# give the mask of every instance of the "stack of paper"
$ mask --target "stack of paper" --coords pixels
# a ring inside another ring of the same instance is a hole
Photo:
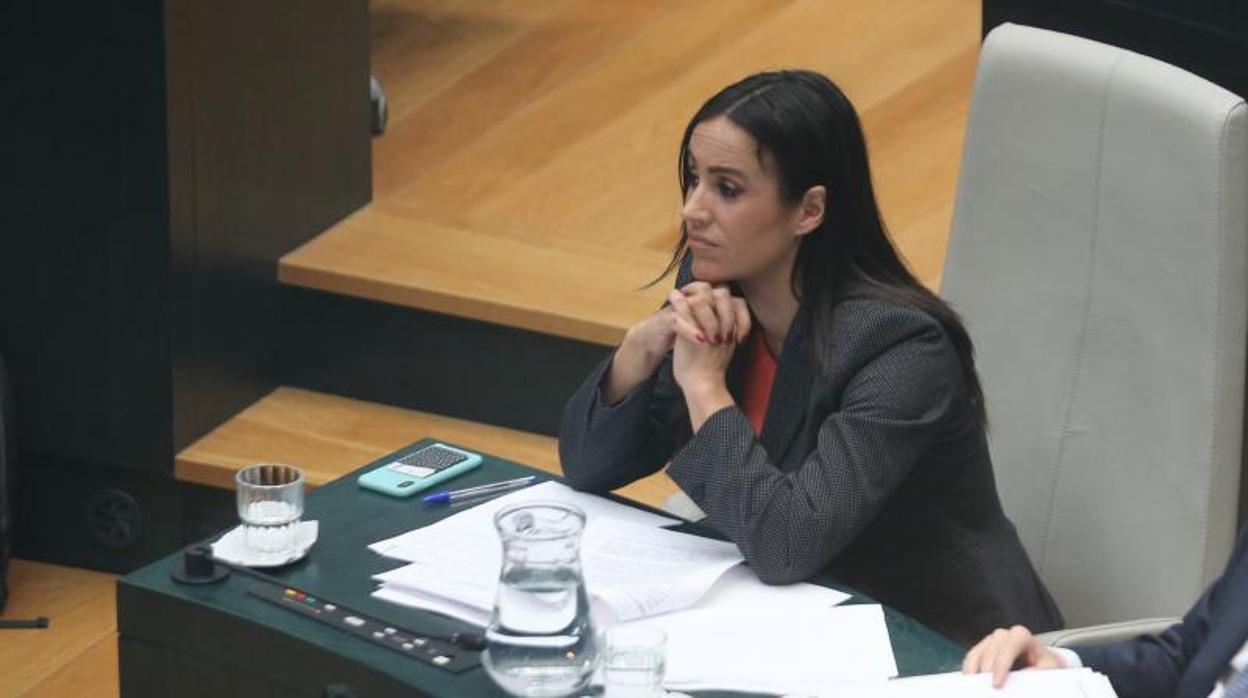
[[[601,629],[619,621],[659,625],[668,635],[666,686],[675,689],[736,689],[771,693],[816,692],[830,685],[887,678],[897,673],[882,611],[879,606],[838,607],[849,595],[813,584],[765,585],[743,562],[734,544],[665,530],[660,527],[678,522],[549,482],[483,504],[434,524],[369,546],[373,551],[412,563],[376,577],[381,583],[375,597],[456,617],[479,626],[487,625],[494,601],[502,549],[492,523],[495,511],[515,502],[536,500],[572,502],[588,513],[582,544],[582,567],[596,622]]]
[[[734,544],[665,530],[659,527],[679,522],[595,496],[576,492],[559,483],[549,482],[490,501],[429,526],[369,546],[375,552],[413,563],[375,577],[383,586],[374,594],[379,598],[450,615],[483,626],[493,605],[501,561],[501,545],[493,525],[493,514],[504,506],[523,501],[553,501],[573,503],[587,512],[587,522],[582,541],[582,567],[588,594],[614,618],[627,620],[689,607],[704,595],[723,573],[744,560]]]
[[[891,681],[867,683],[806,693],[811,696],[854,696],[858,698],[925,698],[929,696],[948,696],[952,698],[1116,698],[1116,694],[1106,677],[1086,668],[1055,670],[1024,670],[1011,673],[1001,690],[991,686],[991,674],[966,675],[954,673],[915,677]]]
[[[779,694],[803,694],[846,683],[885,679],[898,674],[881,606],[865,605],[834,607],[819,603],[781,602],[777,604],[754,604],[731,607],[718,603],[635,622],[665,629],[668,636],[665,688],[676,690],[699,690],[720,689]]]

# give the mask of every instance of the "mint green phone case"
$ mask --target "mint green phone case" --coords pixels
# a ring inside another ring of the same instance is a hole
[[[428,488],[479,466],[483,460],[480,455],[440,443],[433,443],[404,455],[359,476],[357,482],[361,487],[394,497],[409,497]]]

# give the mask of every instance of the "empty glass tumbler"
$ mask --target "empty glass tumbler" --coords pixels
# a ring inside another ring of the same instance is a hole
[[[604,698],[661,698],[667,694],[662,687],[666,665],[666,633],[661,628],[639,624],[615,625],[606,631],[603,645],[601,666],[604,689]]]
[[[304,509],[304,475],[294,466],[278,464],[257,464],[242,469],[236,475],[236,492],[238,513],[244,529],[244,541],[247,548],[256,553],[281,553],[291,551],[295,546],[295,533]]]
[[[596,667],[597,651],[580,561],[580,543],[586,515],[575,506],[559,503],[530,502],[505,507],[493,519],[504,550],[496,599],[486,635],[487,648],[482,656],[482,664],[496,683],[512,695],[530,698],[572,695],[586,685]]]

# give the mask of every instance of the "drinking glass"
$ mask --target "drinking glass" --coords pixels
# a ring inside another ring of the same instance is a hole
[[[268,554],[291,552],[295,546],[295,533],[303,512],[304,504],[304,475],[297,467],[281,464],[256,464],[242,469],[236,475],[236,492],[238,513],[244,529],[244,542],[247,548],[255,553]]]
[[[666,694],[662,687],[665,672],[666,634],[661,628],[640,624],[624,624],[611,627],[605,633],[602,661],[602,678],[604,686],[604,698],[660,698]]]

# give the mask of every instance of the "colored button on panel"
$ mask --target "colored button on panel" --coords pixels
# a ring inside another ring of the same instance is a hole
[[[298,592],[292,589],[287,588],[284,592],[285,597],[292,597],[292,598],[296,596]]]

